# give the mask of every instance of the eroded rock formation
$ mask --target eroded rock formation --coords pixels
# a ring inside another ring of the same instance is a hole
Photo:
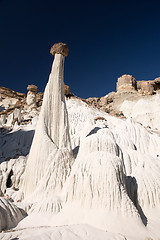
[[[35,108],[37,107],[36,102],[36,94],[38,90],[38,87],[34,85],[28,85],[27,89],[28,91],[26,101],[27,104],[30,109]]]
[[[132,75],[126,74],[118,78],[117,85],[117,92],[123,91],[126,92],[134,91],[138,91],[138,93],[145,95],[151,95],[155,93],[155,92],[160,90],[160,78],[156,78],[155,80],[143,81],[136,81],[136,80]]]
[[[131,75],[125,74],[118,78],[117,85],[117,91],[123,90],[128,91],[136,90],[137,88],[137,86],[135,78]]]
[[[17,92],[5,87],[0,87],[0,99],[3,100],[1,99],[11,98],[19,100],[24,99],[22,98],[26,97],[26,94]]]
[[[68,48],[66,44],[59,43],[54,45],[51,49],[51,53],[55,55],[50,76],[44,93],[43,102],[32,145],[25,173],[24,184],[24,192],[25,198],[31,195],[36,191],[36,197],[41,196],[42,197],[44,193],[53,197],[56,192],[61,190],[62,188],[73,161],[72,154],[69,132],[68,115],[66,107],[64,92],[63,72],[64,68],[64,59],[68,52]]]
[[[70,87],[69,86],[64,84],[64,94],[67,96],[71,94],[70,89]]]
[[[137,88],[138,92],[144,94],[148,95],[152,95],[154,92],[154,82],[152,81],[137,81]]]

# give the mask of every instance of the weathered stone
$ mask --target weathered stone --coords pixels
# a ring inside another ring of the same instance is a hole
[[[115,92],[113,92],[109,93],[109,94],[105,96],[100,98],[99,101],[99,105],[103,107],[104,107],[108,104],[109,104],[113,102]]]
[[[16,92],[8,88],[4,87],[0,87],[0,95],[1,99],[8,97],[10,98],[23,99],[26,95],[27,94]]]
[[[36,96],[33,92],[29,91],[27,95],[26,102],[28,106],[32,107],[36,107]]]
[[[28,85],[27,90],[32,92],[37,93],[38,89],[39,88],[35,85]]]
[[[6,114],[2,114],[4,115],[0,115],[0,125],[2,125],[6,123]]]
[[[140,93],[145,94],[147,94],[152,95],[154,91],[154,85],[155,85],[153,81],[137,81],[137,89]]]
[[[38,107],[42,106],[43,99],[43,95],[45,95],[41,92],[40,92],[36,94],[36,103]]]
[[[157,77],[159,78],[155,78],[153,81],[154,83],[154,87],[155,91],[159,91],[160,89],[160,77]]]
[[[160,83],[160,77],[156,78],[152,81],[155,83]]]
[[[136,90],[137,89],[137,85],[136,80],[132,75],[126,74],[118,78],[117,85],[117,91],[123,90],[126,91]]]
[[[63,43],[57,43],[55,44],[51,47],[50,52],[53,56],[56,54],[62,54],[63,56],[67,56],[69,52],[69,48],[68,48],[67,44]]]
[[[30,109],[35,108],[37,107],[36,102],[36,94],[38,90],[38,87],[34,85],[28,85],[27,90],[29,90],[27,94],[26,102],[28,106]]]
[[[106,105],[108,101],[109,100],[105,97],[101,97],[99,101],[100,106],[102,106],[102,107]]]
[[[86,100],[86,101],[89,105],[93,107],[100,108],[99,103],[100,98],[95,97],[91,98],[91,97],[87,99]]]
[[[64,93],[66,96],[70,94],[70,87],[69,86],[64,84]]]

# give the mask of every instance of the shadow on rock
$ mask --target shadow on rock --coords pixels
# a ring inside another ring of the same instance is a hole
[[[25,156],[29,153],[35,131],[33,130],[26,131],[21,129],[13,132],[7,129],[1,128],[0,131],[0,162],[2,162],[10,159],[17,158],[20,156]]]
[[[147,218],[144,213],[141,207],[138,202],[137,192],[138,190],[138,186],[137,181],[135,177],[127,176],[126,177],[126,182],[127,192],[129,197],[134,204],[137,209],[140,216],[144,225],[147,226],[148,222]]]

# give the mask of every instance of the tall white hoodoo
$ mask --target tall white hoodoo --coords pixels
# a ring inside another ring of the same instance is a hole
[[[29,156],[25,173],[24,182],[24,197],[27,197],[33,193],[39,186],[40,180],[45,185],[42,192],[48,188],[52,189],[52,194],[58,189],[62,188],[65,181],[67,175],[70,170],[70,165],[72,161],[72,153],[70,139],[69,134],[68,115],[66,107],[64,92],[63,71],[64,73],[64,59],[68,52],[68,48],[66,44],[59,43],[52,46],[51,50],[51,54],[55,55],[49,80],[45,89],[43,103],[40,114],[35,133]],[[50,167],[51,176],[55,179],[49,183],[55,185],[52,187],[45,183],[47,181],[45,176],[48,172]],[[57,177],[58,172],[62,172],[64,173]],[[63,169],[65,171],[59,171],[59,168]],[[57,161],[61,161],[60,165]]]

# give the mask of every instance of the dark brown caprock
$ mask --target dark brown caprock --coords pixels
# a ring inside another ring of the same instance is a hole
[[[67,44],[63,43],[57,43],[55,44],[51,47],[50,52],[53,56],[57,53],[57,54],[61,54],[66,57],[67,56],[69,52],[69,48],[68,48]]]

